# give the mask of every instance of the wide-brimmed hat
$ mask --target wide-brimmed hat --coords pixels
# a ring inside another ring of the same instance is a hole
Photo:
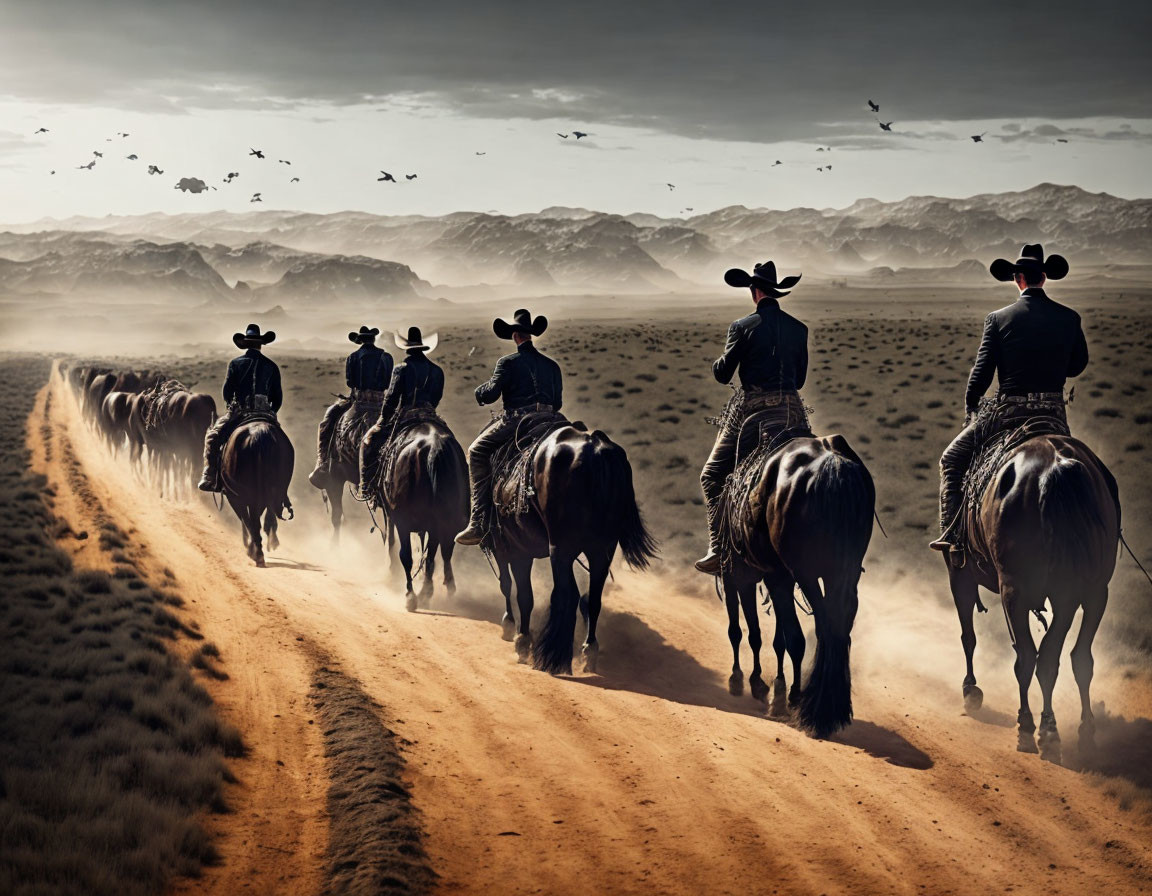
[[[727,270],[723,277],[727,284],[734,287],[743,288],[754,286],[764,291],[770,298],[779,298],[787,294],[784,290],[789,290],[798,283],[802,275],[789,276],[778,280],[775,264],[771,261],[756,264],[751,274],[742,269],[735,268]]]
[[[1043,273],[1048,279],[1059,280],[1069,273],[1069,265],[1065,258],[1059,255],[1051,255],[1045,258],[1042,244],[1030,244],[1023,247],[1020,252],[1020,256],[1014,263],[1004,259],[996,259],[990,266],[989,271],[995,279],[1001,281],[1011,281],[1017,273]]]
[[[275,341],[276,335],[273,330],[262,334],[259,325],[254,323],[248,325],[244,333],[235,333],[232,338],[237,347],[242,349],[257,348]]]
[[[493,322],[493,330],[496,336],[502,339],[511,339],[514,333],[518,332],[527,336],[538,336],[544,333],[548,325],[547,317],[542,316],[532,317],[528,309],[519,309],[514,314],[513,321],[509,322],[498,318]]]
[[[430,352],[434,350],[438,344],[438,333],[433,333],[424,341],[419,327],[413,326],[408,329],[407,338],[398,333],[394,333],[394,339],[396,346],[406,351],[419,350]]]
[[[348,337],[351,342],[359,344],[369,343],[373,343],[380,332],[378,328],[371,328],[361,325],[358,332],[349,332]]]

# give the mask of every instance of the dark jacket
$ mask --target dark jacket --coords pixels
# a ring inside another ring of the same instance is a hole
[[[225,402],[230,403],[234,401],[245,407],[250,406],[254,395],[266,395],[274,411],[278,411],[282,405],[283,399],[280,370],[276,364],[256,349],[248,349],[244,354],[230,362],[222,392]]]
[[[1079,315],[1075,311],[1048,298],[1042,288],[1030,287],[1023,292],[1015,303],[988,315],[977,357],[969,378],[965,401],[967,410],[973,411],[990,386],[994,375],[998,377],[1000,394],[1016,396],[1042,392],[1062,392],[1067,378],[1075,377],[1084,371],[1088,362],[1088,351]]]
[[[382,391],[387,388],[393,369],[393,359],[389,353],[374,345],[362,345],[357,350],[348,356],[346,363],[346,382],[349,388],[363,390]]]
[[[765,298],[758,303],[756,312],[731,324],[724,352],[713,364],[714,377],[721,383],[728,384],[738,369],[742,386],[770,390],[803,388],[806,380],[808,358],[807,347],[807,326],[780,309],[777,299]]]
[[[425,403],[435,408],[442,399],[445,381],[443,370],[437,365],[429,360],[423,352],[408,352],[405,359],[395,367],[384,400],[381,414],[382,418],[391,416],[398,408],[407,409],[419,404]]]
[[[497,362],[491,379],[476,389],[476,399],[480,405],[492,404],[502,397],[504,410],[515,410],[536,403],[550,405],[557,413],[562,407],[562,375],[558,364],[538,351],[530,340],[519,345],[516,353],[503,357]]]

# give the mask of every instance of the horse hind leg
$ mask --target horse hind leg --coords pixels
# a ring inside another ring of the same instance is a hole
[[[977,712],[983,705],[983,691],[977,686],[973,660],[977,640],[973,624],[974,611],[978,603],[978,585],[970,569],[949,567],[950,584],[961,628],[961,642],[965,655],[966,673],[962,683],[962,692],[965,710],[969,714]]]
[[[264,512],[264,529],[266,536],[268,547],[270,551],[275,551],[279,548],[280,544],[278,537],[278,520],[273,509],[269,508]]]
[[[505,612],[501,620],[502,630],[502,639],[508,642],[512,642],[516,636],[517,624],[512,608],[513,579],[509,563],[505,561],[499,561],[499,586],[505,601]]]
[[[1036,726],[1030,708],[1028,694],[1035,671],[1037,656],[1036,646],[1029,627],[1028,604],[1015,586],[1002,584],[1001,599],[1016,655],[1014,670],[1018,682],[1020,705],[1018,713],[1018,751],[1032,753],[1038,752],[1034,737]]]
[[[584,672],[597,673],[599,645],[596,635],[596,630],[602,603],[603,593],[611,565],[612,553],[604,554],[597,554],[589,557],[589,593],[581,599],[581,604],[586,605],[585,618],[587,629],[586,637],[581,649],[584,660]]]
[[[741,585],[738,594],[748,630],[748,641],[753,657],[753,666],[749,679],[752,698],[763,703],[767,700],[768,688],[762,677],[760,654],[762,646],[762,639],[757,606],[757,579]]]
[[[806,640],[797,615],[794,595],[795,583],[790,581],[769,584],[769,592],[776,615],[776,628],[773,643],[778,663],[777,676],[773,684],[773,695],[769,715],[780,718],[785,717],[800,702],[802,667],[806,649]],[[785,651],[792,662],[792,686],[786,692],[786,681],[783,662]]]
[[[246,526],[250,541],[249,549],[251,558],[259,569],[266,566],[262,543],[259,511],[254,507],[249,506],[246,510],[247,521]]]
[[[742,696],[744,687],[742,670],[740,664],[740,646],[743,634],[740,622],[740,605],[738,589],[731,577],[726,575],[723,580],[724,599],[729,621],[728,630],[728,635],[733,654],[733,664],[728,683],[729,693],[733,696]]]
[[[1081,759],[1090,758],[1095,752],[1095,722],[1090,700],[1090,686],[1094,671],[1094,661],[1092,653],[1092,645],[1108,601],[1108,591],[1106,586],[1089,595],[1083,603],[1083,614],[1080,629],[1071,653],[1071,662],[1081,701],[1081,722],[1079,730],[1079,752]]]
[[[440,544],[440,551],[444,569],[443,582],[446,592],[450,596],[455,595],[456,587],[452,561],[455,544],[453,534],[449,533],[442,537]]]
[[[1053,620],[1042,640],[1039,648],[1036,673],[1042,692],[1043,702],[1038,737],[1041,758],[1058,764],[1062,759],[1060,738],[1052,705],[1052,696],[1058,673],[1061,652],[1073,619],[1076,605],[1073,601],[1052,597]]]
[[[410,612],[414,612],[417,608],[417,599],[413,589],[412,575],[413,555],[411,541],[411,532],[407,529],[397,527],[397,534],[399,545],[399,558],[405,575],[406,597],[406,609]]]
[[[430,605],[434,590],[434,577],[436,562],[436,556],[440,549],[439,535],[434,532],[428,532],[423,555],[423,582],[419,597],[420,606],[426,608]]]
[[[532,559],[520,557],[511,562],[512,574],[515,581],[516,596],[519,614],[519,623],[514,643],[519,663],[526,664],[532,659],[533,643],[530,626],[534,602],[534,598],[531,580]]]

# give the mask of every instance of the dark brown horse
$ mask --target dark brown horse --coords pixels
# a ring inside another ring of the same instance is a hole
[[[722,579],[729,620],[729,635],[734,657],[729,689],[734,695],[744,692],[738,651],[741,639],[740,612],[742,607],[755,663],[749,681],[754,699],[765,700],[768,689],[761,676],[759,653],[762,644],[757,610],[757,584],[764,582],[778,618],[773,643],[778,663],[772,711],[776,715],[785,712],[785,651],[793,662],[793,684],[787,702],[798,709],[799,724],[812,735],[823,738],[850,724],[852,717],[850,663],[851,634],[858,606],[858,585],[873,526],[875,490],[869,471],[842,436],[796,438],[760,458],[748,458],[750,466],[734,475],[748,475],[749,491],[726,499],[721,508],[733,552]],[[807,684],[800,689],[801,671],[806,644],[796,611],[794,594],[797,585],[810,606],[815,625],[816,653]]]
[[[135,459],[139,459],[139,445],[148,447],[150,465],[163,493],[169,490],[179,493],[183,487],[194,483],[201,464],[205,434],[216,418],[216,404],[211,394],[190,392],[172,379],[148,391],[141,393],[133,405],[129,423],[129,440],[134,443]]]
[[[348,483],[359,484],[359,455],[361,442],[366,432],[379,417],[379,403],[353,402],[337,424],[331,443],[329,474],[319,487],[329,510],[333,533],[333,542],[338,544],[344,515],[343,500],[344,492]]]
[[[505,639],[513,639],[521,663],[532,657],[535,668],[555,674],[571,674],[576,614],[582,602],[573,567],[581,553],[587,558],[590,580],[587,596],[587,635],[582,649],[586,671],[596,672],[599,645],[595,634],[603,591],[617,547],[631,567],[644,570],[655,555],[655,543],[644,525],[635,497],[631,467],[624,449],[598,430],[590,433],[567,424],[548,435],[533,450],[529,477],[534,490],[524,514],[498,517],[492,547],[507,608],[503,620]],[[549,557],[553,582],[549,615],[539,642],[533,646],[530,625],[533,603],[531,573],[534,559]],[[504,482],[497,487],[496,502],[508,506],[517,504],[516,482]],[[518,627],[511,607],[514,582],[519,615]]]
[[[226,441],[222,451],[220,470],[225,497],[242,524],[245,544],[249,555],[258,567],[265,567],[261,535],[261,517],[268,539],[269,550],[278,548],[277,527],[284,509],[292,513],[288,492],[294,466],[294,449],[286,434],[277,424],[266,420],[257,419],[241,423]]]
[[[444,584],[449,594],[456,591],[452,561],[455,546],[454,537],[467,524],[469,512],[469,478],[463,450],[447,425],[441,421],[429,420],[406,427],[393,436],[397,444],[384,447],[384,455],[395,452],[393,460],[380,464],[380,479],[372,485],[374,503],[383,507],[399,542],[399,557],[405,573],[408,611],[414,611],[418,605],[427,605],[432,595],[437,553],[441,556],[444,566]],[[423,544],[423,583],[419,596],[413,592],[413,556],[411,536],[418,533]]]
[[[1082,623],[1070,657],[1082,704],[1080,743],[1082,752],[1093,749],[1095,726],[1089,692],[1093,671],[1092,643],[1107,604],[1108,585],[1115,567],[1121,518],[1117,484],[1109,471],[1087,446],[1076,439],[1061,435],[1043,435],[1026,440],[1008,454],[973,509],[966,510],[970,549],[966,564],[958,570],[949,566],[950,584],[960,621],[967,668],[962,690],[968,710],[979,709],[984,695],[977,686],[972,664],[976,640],[973,624],[974,608],[980,607],[979,586],[999,593],[1016,654],[1015,671],[1019,687],[1018,750],[1036,753],[1035,726],[1027,697],[1034,673],[1039,681],[1043,698],[1039,737],[1041,755],[1059,761],[1060,740],[1051,703],[1063,645],[1078,607],[1083,609]],[[1029,625],[1029,614],[1042,612],[1047,601],[1054,617],[1037,650]]]
[[[104,398],[100,413],[97,418],[98,428],[114,457],[126,439],[130,439],[129,432],[129,424],[133,401],[137,397],[134,393],[119,391],[112,391]]]

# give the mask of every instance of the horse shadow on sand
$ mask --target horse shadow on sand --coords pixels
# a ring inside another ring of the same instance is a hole
[[[606,690],[626,691],[686,705],[691,705],[760,718],[767,724],[789,724],[788,720],[767,718],[764,704],[747,696],[735,697],[728,694],[726,675],[701,664],[690,654],[667,642],[661,634],[637,616],[603,606],[597,633],[604,648],[599,657],[598,675],[575,675],[567,680],[578,685]],[[919,770],[930,769],[934,764],[932,758],[896,732],[868,721],[856,720],[845,730],[830,738],[831,742],[856,748],[871,756],[901,767]],[[498,599],[458,593],[431,610],[496,624]],[[577,640],[583,639],[583,623],[577,622]],[[578,648],[575,652],[574,668],[580,670],[580,657]]]

